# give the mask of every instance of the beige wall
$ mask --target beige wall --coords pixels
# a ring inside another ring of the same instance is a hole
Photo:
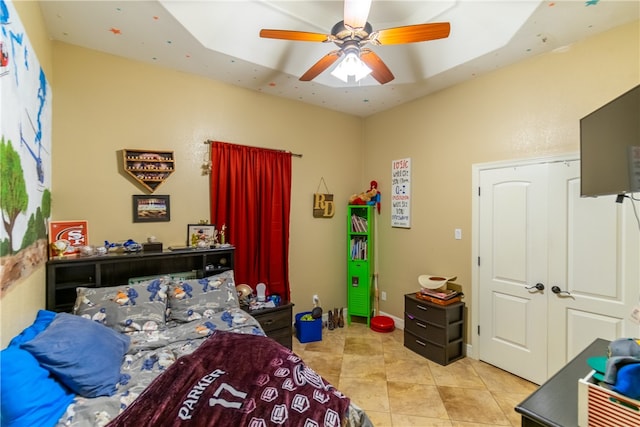
[[[304,155],[293,159],[290,278],[295,311],[309,310],[312,294],[319,294],[325,309],[346,305],[345,226],[346,201],[350,194],[366,189],[371,178],[379,182],[383,197],[380,224],[380,286],[389,299],[381,302],[381,311],[403,318],[402,295],[416,290],[419,273],[457,274],[471,306],[471,167],[473,163],[578,152],[578,119],[639,82],[639,22],[628,25],[574,46],[566,52],[544,55],[506,68],[364,120],[184,74],[64,44],[47,42],[36,2],[15,3],[53,89],[53,219],[88,219],[91,243],[130,238],[142,240],[152,233],[167,246],[184,244],[187,224],[209,217],[207,180],[199,169],[207,151],[203,140],[214,139],[249,145],[286,149]],[[155,193],[171,195],[171,223],[134,224],[131,220],[131,195],[144,192],[118,172],[117,151],[126,148],[175,150],[176,171]],[[36,310],[44,307],[44,268],[8,293],[0,302],[3,344],[32,321]],[[392,159],[412,157],[412,229],[391,228],[389,216],[390,166]],[[323,176],[337,203],[334,219],[313,219],[311,198]],[[463,240],[453,240],[453,228],[463,229]]]
[[[346,272],[345,214],[348,196],[359,191],[362,174],[362,119],[247,90],[186,74],[127,60],[62,43],[53,43],[53,67],[58,78],[52,86],[53,99],[52,186],[52,220],[88,219],[90,242],[94,244],[131,238],[141,241],[153,233],[165,246],[186,244],[186,224],[209,218],[208,179],[201,174],[201,166],[206,156],[205,140],[212,139],[242,144],[289,150],[304,156],[292,159],[293,169],[290,251],[290,270],[291,296],[297,312],[312,308],[312,294],[318,294],[325,306],[344,307],[346,299],[344,284]],[[171,195],[171,221],[167,223],[132,223],[132,195],[145,193],[128,178],[119,173],[117,152],[125,148],[175,150],[176,171],[155,193]],[[38,308],[44,308],[45,274],[43,269],[15,287],[0,301],[2,312],[2,345],[33,320]],[[317,219],[312,216],[312,198],[323,176],[337,203],[335,215],[332,219]],[[18,2],[19,11],[28,33],[41,31],[43,25],[36,2]]]
[[[640,25],[638,21],[572,46],[564,52],[546,54],[494,72],[365,120],[365,176],[378,179],[383,196],[383,210],[380,220],[379,281],[380,291],[387,291],[388,301],[381,301],[381,310],[403,318],[403,294],[418,290],[417,276],[421,274],[455,275],[464,288],[467,306],[471,306],[472,261],[471,256],[471,205],[476,190],[471,188],[472,164],[513,159],[542,157],[579,151],[579,119],[634,86],[640,83]],[[391,228],[389,202],[391,160],[406,157],[412,158],[412,229]],[[454,240],[454,228],[462,228],[462,240]]]
[[[345,303],[343,283],[346,269],[344,255],[346,201],[351,193],[357,191],[363,164],[361,158],[362,119],[223,84],[191,75],[127,60],[62,43],[55,43],[54,67],[58,78],[54,90],[53,215],[55,219],[88,219],[90,240],[95,244],[132,238],[141,241],[154,234],[166,246],[186,244],[186,224],[209,218],[208,176],[203,176],[201,166],[208,152],[204,140],[211,139],[255,146],[284,149],[304,156],[292,159],[293,167],[290,254],[292,300],[297,304],[296,310],[309,310],[312,306],[312,294],[319,294],[324,303],[341,306]],[[118,151],[124,148],[175,150],[176,172],[154,192],[171,195],[171,221],[167,223],[132,223],[132,194],[144,194],[130,179],[118,173]],[[333,219],[317,219],[312,216],[312,197],[322,176],[339,203]]]

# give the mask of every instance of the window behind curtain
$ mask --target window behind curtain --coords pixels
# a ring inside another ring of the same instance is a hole
[[[236,283],[246,283],[255,290],[255,286],[261,282],[267,285],[268,294],[278,294],[287,302],[290,297],[288,274],[289,220],[291,188],[291,153],[273,150],[212,141],[211,146],[210,204],[211,222],[220,230],[222,226],[226,226],[226,241],[236,247],[235,264],[234,270]]]

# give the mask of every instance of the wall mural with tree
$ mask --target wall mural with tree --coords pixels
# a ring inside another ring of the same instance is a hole
[[[2,223],[0,230],[0,299],[13,286],[19,283],[47,260],[47,223],[50,217],[51,197],[50,157],[52,112],[51,101],[51,89],[37,59],[12,2],[0,0],[0,212]]]

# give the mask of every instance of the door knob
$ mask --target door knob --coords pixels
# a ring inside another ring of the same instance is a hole
[[[554,294],[558,294],[561,295],[563,294],[570,295],[572,294],[568,291],[563,290],[559,287],[557,286],[553,286],[552,289],[551,289]]]
[[[543,289],[545,288],[544,285],[542,283],[538,283],[535,285],[524,288],[527,289],[534,289],[534,288],[539,291],[545,290]]]

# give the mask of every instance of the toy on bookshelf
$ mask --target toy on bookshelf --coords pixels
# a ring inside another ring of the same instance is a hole
[[[380,212],[380,205],[381,195],[377,187],[378,187],[377,181],[374,180],[370,182],[370,186],[369,190],[358,194],[353,194],[349,199],[349,205],[368,205],[377,207],[378,215]]]

